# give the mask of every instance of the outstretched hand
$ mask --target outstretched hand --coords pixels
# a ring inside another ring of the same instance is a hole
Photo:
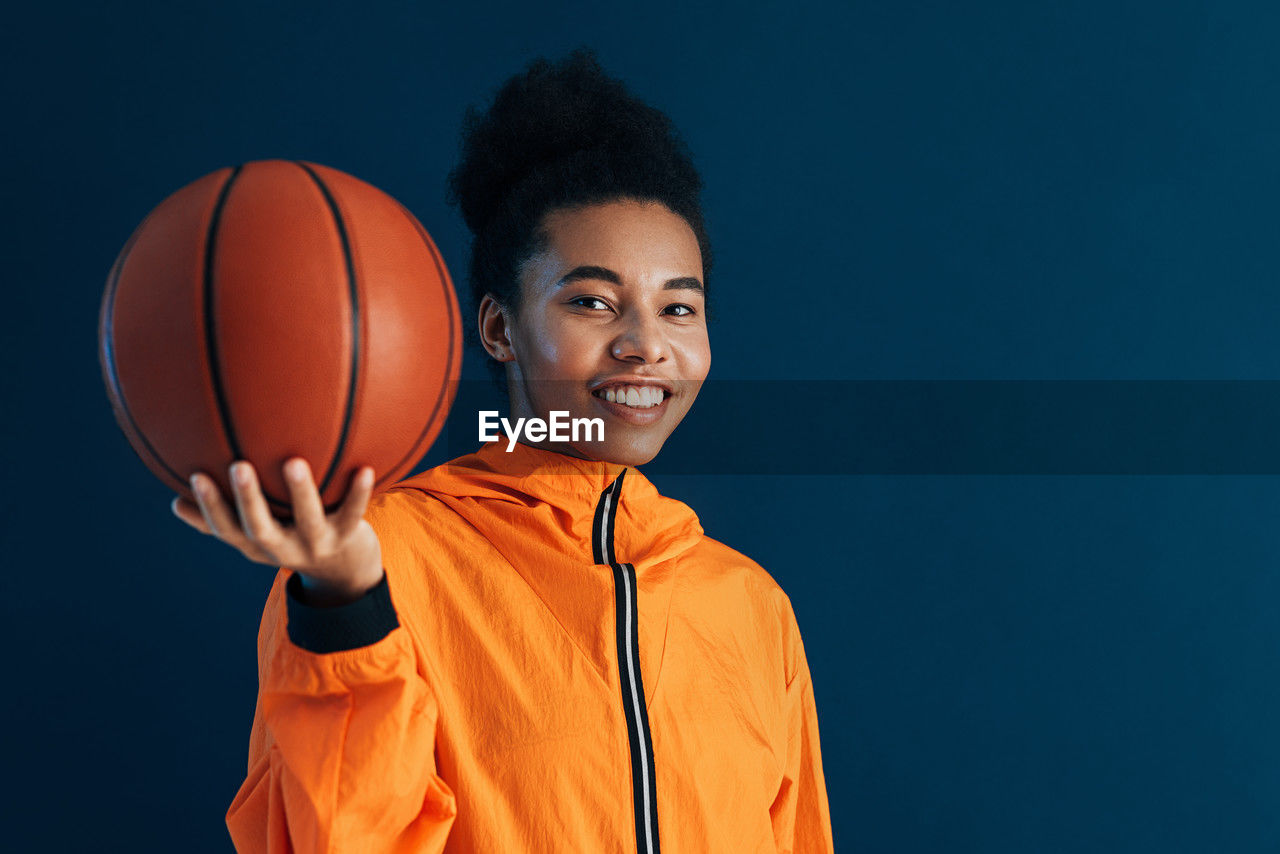
[[[200,471],[190,477],[196,503],[177,496],[170,505],[174,515],[198,531],[226,542],[252,562],[287,567],[299,573],[310,604],[321,606],[336,605],[359,598],[382,579],[381,545],[371,525],[363,518],[372,494],[375,472],[368,466],[357,471],[338,511],[326,515],[307,460],[296,456],[286,461],[283,471],[291,494],[294,523],[283,523],[272,516],[252,464],[241,460],[230,465],[235,507],[234,513],[215,481]]]

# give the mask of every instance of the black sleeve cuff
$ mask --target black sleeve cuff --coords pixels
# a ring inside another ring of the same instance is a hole
[[[295,571],[286,582],[287,630],[290,639],[295,645],[314,653],[328,653],[348,650],[371,645],[381,640],[400,625],[391,599],[385,572],[381,581],[360,598],[345,605],[327,608],[319,608],[306,605],[301,601],[302,589],[300,576]]]

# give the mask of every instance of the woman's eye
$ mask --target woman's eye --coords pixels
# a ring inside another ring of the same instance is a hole
[[[668,307],[668,310],[675,309],[682,309],[683,311],[675,316],[683,317],[692,315],[696,312],[689,306],[681,304],[677,304]]]
[[[585,308],[595,308],[598,306],[588,305],[584,305],[584,303],[594,303],[599,304],[599,307],[608,308],[607,304],[602,300],[598,298],[589,296],[582,296],[569,301],[571,305],[580,305]]]

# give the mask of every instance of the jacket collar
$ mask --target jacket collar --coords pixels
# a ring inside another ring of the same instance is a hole
[[[684,552],[701,538],[704,532],[694,512],[682,502],[662,496],[637,468],[613,462],[589,460],[519,443],[508,453],[506,440],[482,445],[477,452],[460,457],[396,484],[425,491],[445,501],[505,552],[503,544],[521,538],[531,525],[541,547],[593,564],[593,526],[605,493],[621,477],[614,524],[613,542],[616,560],[634,565],[638,571]]]

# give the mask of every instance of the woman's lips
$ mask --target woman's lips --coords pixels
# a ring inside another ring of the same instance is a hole
[[[605,412],[630,424],[638,426],[649,425],[663,417],[667,409],[667,405],[671,395],[666,394],[660,402],[645,408],[638,408],[616,403],[612,403],[593,393],[592,398],[596,405]]]

